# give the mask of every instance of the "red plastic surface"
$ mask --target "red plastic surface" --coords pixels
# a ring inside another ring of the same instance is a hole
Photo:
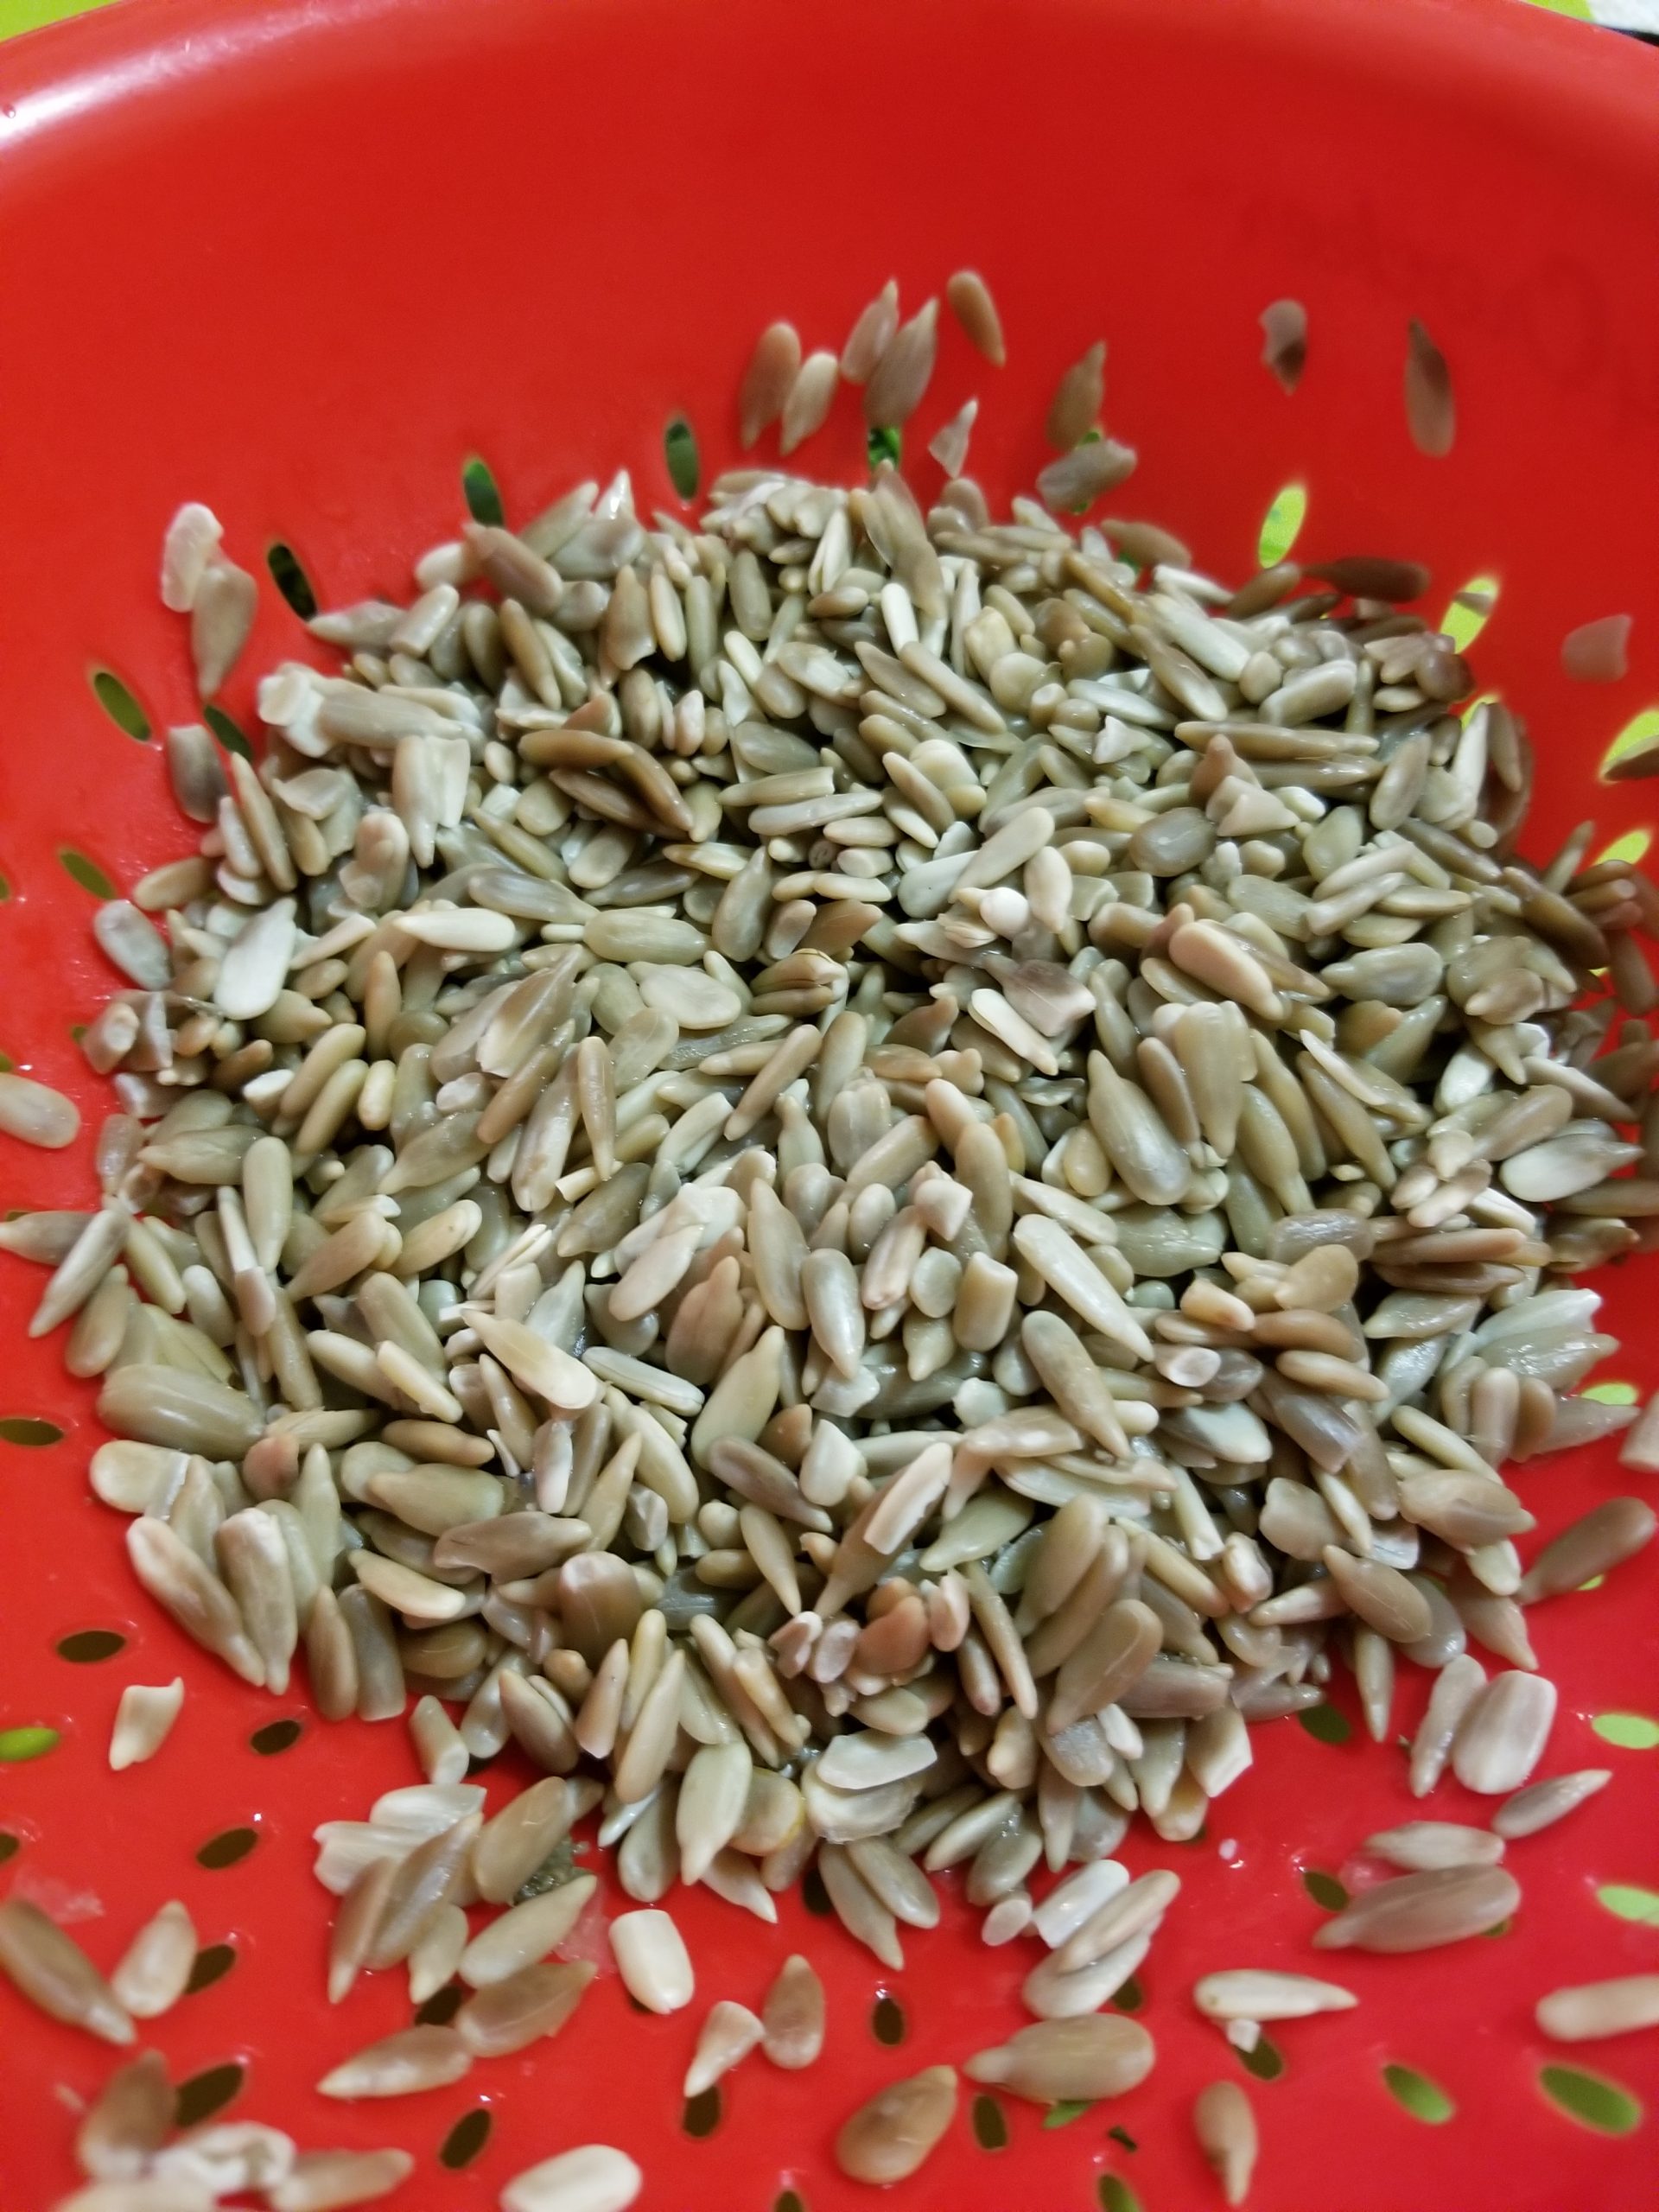
[[[1010,333],[1011,365],[994,373],[950,330],[912,449],[977,391],[974,470],[1001,496],[1031,483],[1053,379],[1098,334],[1109,340],[1108,422],[1142,457],[1121,506],[1179,529],[1220,573],[1245,574],[1272,494],[1295,480],[1311,494],[1299,555],[1388,551],[1433,564],[1433,611],[1478,572],[1503,582],[1477,666],[1529,715],[1541,753],[1535,849],[1590,812],[1609,840],[1654,818],[1649,786],[1596,785],[1605,745],[1659,690],[1650,530],[1659,505],[1659,61],[1638,49],[1494,0],[857,1],[685,10],[648,0],[352,0],[276,6],[136,0],[0,54],[0,515],[7,555],[0,691],[0,1048],[79,1098],[92,1128],[106,1103],[69,1038],[111,984],[59,849],[85,852],[119,886],[188,844],[154,754],[113,728],[87,688],[94,664],[120,671],[160,727],[193,714],[182,631],[154,596],[161,529],[181,496],[208,499],[248,567],[289,539],[328,602],[405,587],[410,558],[456,524],[461,457],[486,454],[518,517],[583,475],[628,463],[645,502],[671,504],[660,436],[676,412],[695,423],[708,474],[733,456],[734,390],[754,332],[778,314],[831,346],[890,271],[912,305],[964,262],[986,271]],[[130,1583],[118,1520],[86,1491],[92,1395],[22,1334],[39,1273],[0,1262],[0,1415],[48,1417],[69,1433],[45,1450],[0,1446],[5,1592],[0,1724],[62,1730],[49,1756],[0,1770],[0,1827],[22,1840],[0,1881],[60,1915],[107,1967],[143,1917],[175,1895],[236,1965],[156,2026],[175,2079],[238,2058],[249,2074],[232,2112],[280,2122],[308,2144],[404,2142],[421,2162],[397,2202],[411,2212],[493,2204],[504,2179],[538,2157],[596,2138],[626,2145],[647,2170],[643,2212],[766,2212],[786,2187],[817,2212],[869,2201],[830,2168],[833,2126],[885,2078],[969,2053],[1015,2024],[1024,1946],[988,1953],[956,1908],[894,1978],[791,1898],[774,1932],[702,1893],[676,1903],[699,1970],[696,2010],[665,2022],[634,2014],[607,1974],[567,2036],[426,2098],[352,2109],[314,2094],[327,2064],[409,2017],[399,1974],[322,2005],[325,1899],[310,1876],[309,1830],[416,1773],[399,1726],[321,1728],[267,1760],[247,1738],[304,1701],[257,1700],[197,1658]],[[1650,1563],[1536,1617],[1541,1662],[1564,1686],[1548,1769],[1611,1764],[1616,1785],[1567,1825],[1511,1852],[1528,1902],[1504,1938],[1408,1961],[1343,1958],[1361,2009],[1278,2031],[1286,2075],[1257,2087],[1264,2212],[1644,2212],[1654,2202],[1659,2038],[1550,2052],[1530,2030],[1530,2000],[1557,1983],[1659,1966],[1659,1929],[1613,1916],[1597,1885],[1659,1886],[1659,1753],[1599,1741],[1589,1715],[1659,1713]],[[1192,1979],[1222,1964],[1313,1964],[1305,1867],[1338,1871],[1360,1836],[1408,1813],[1397,1750],[1321,1744],[1286,1722],[1180,1867],[1187,1887],[1141,1977],[1161,2063],[1141,2091],[1054,2130],[1014,2105],[1007,2150],[978,2148],[967,2114],[901,2203],[1087,2212],[1109,2171],[1151,2212],[1214,2203],[1186,2122],[1192,2094],[1237,2062],[1187,2004]],[[107,2072],[107,2050],[36,2018],[0,1986],[0,2206],[39,2212],[71,2183],[69,2111]],[[832,1988],[830,2054],[803,2076],[747,2064],[708,2140],[682,2133],[678,2084],[703,2007],[721,1994],[753,2003],[791,1948],[810,1948]],[[1400,403],[1408,318],[1445,348],[1457,387],[1459,441],[1443,461],[1413,450]],[[111,1778],[104,1751],[120,1685],[181,1673],[191,1687],[181,1722],[154,1764]],[[1539,2094],[1538,2065],[1561,2056],[1626,2084],[1649,2112],[1623,2139],[1580,2129]],[[55,1157],[0,1141],[0,1207],[79,1204],[90,1185],[89,1138]],[[1650,1484],[1587,1452],[1520,1475],[1546,1535],[1596,1497]],[[1567,683],[1557,654],[1569,626],[1620,610],[1637,616],[1629,677],[1596,690]],[[1606,1279],[1619,1380],[1656,1381],[1650,1262]],[[1310,365],[1292,398],[1259,365],[1259,310],[1287,294],[1309,308]],[[1391,2101],[1384,2062],[1427,2072],[1459,2107],[1433,2129]],[[490,2145],[462,2175],[435,2163],[446,2131],[478,2101],[495,2114]],[[802,461],[823,472],[861,466],[862,429],[849,398]],[[269,590],[245,670],[304,648],[296,623]],[[101,1667],[67,1664],[54,1643],[89,1626],[131,1638]],[[261,1840],[233,1870],[204,1871],[196,1847],[242,1822]],[[889,1980],[908,2024],[901,2050],[875,2042],[868,2015]],[[1125,1853],[1137,1868],[1172,1854],[1137,1834]],[[1480,1816],[1451,1784],[1433,1809]]]

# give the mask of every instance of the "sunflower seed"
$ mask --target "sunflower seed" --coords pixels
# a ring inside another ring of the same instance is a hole
[[[0,1967],[21,1993],[46,2013],[116,2044],[131,2044],[136,2034],[130,2016],[111,1987],[79,1946],[36,1906],[14,1896],[0,1904]]]
[[[118,1704],[109,1751],[109,1766],[117,1771],[151,1758],[161,1748],[182,1708],[185,1690],[181,1677],[175,1677],[170,1684],[155,1687],[134,1684],[124,1688]]]
[[[1634,2032],[1659,2024],[1659,1974],[1646,1974],[1556,1990],[1537,2001],[1535,2018],[1541,2031],[1557,2042],[1574,2042]]]
[[[617,1965],[628,1992],[650,2011],[666,2014],[689,2005],[695,1990],[691,1963],[677,1927],[667,1913],[652,1909],[620,1915],[610,1923],[609,1935]]]
[[[410,2153],[390,2148],[372,2151],[326,2151],[299,2153],[290,2171],[266,2191],[273,2212],[334,2212],[337,2208],[371,2202],[391,2192],[412,2171],[415,2162]]]
[[[1225,2202],[1230,2206],[1242,2205],[1247,2198],[1260,2145],[1253,2108],[1243,2088],[1234,2081],[1222,2080],[1208,2084],[1199,2094],[1193,2106],[1193,2127],[1201,2152],[1217,2176]]]
[[[591,1962],[534,1962],[481,1986],[456,2015],[456,2031],[469,2051],[483,2056],[504,2055],[558,2031],[575,2010],[597,1969]]]
[[[1140,2083],[1151,2071],[1155,2054],[1152,2038],[1140,2024],[1119,2015],[1095,2015],[1043,2021],[1019,2031],[1006,2044],[980,2053],[964,2063],[963,2071],[970,2080],[1007,2089],[1012,2094],[1039,2102],[1084,2101],[1122,2094]]]
[[[1228,1969],[1205,1975],[1194,1986],[1193,1997],[1198,2010],[1210,2018],[1224,2023],[1243,2020],[1266,2021],[1308,2017],[1320,2012],[1351,2009],[1359,1999],[1339,1986],[1301,1975],[1262,1969]]]
[[[798,1954],[787,1958],[767,1993],[762,2010],[764,2053],[773,2064],[788,2070],[798,2070],[813,2063],[821,2053],[824,2038],[826,2006],[823,1986],[810,1961]]]
[[[319,2094],[343,2101],[413,2094],[447,2085],[462,2077],[470,2068],[474,2053],[454,2028],[419,2025],[397,2032],[371,2045],[334,2067],[317,2085]]]
[[[1001,321],[993,299],[983,278],[974,270],[962,270],[949,278],[945,298],[969,341],[994,367],[1006,365],[1006,346]]]
[[[835,2143],[836,2163],[850,2178],[882,2186],[904,2179],[918,2170],[944,2135],[956,2113],[957,2081],[952,2068],[938,2066],[889,2086],[860,2108],[839,2130]]]
[[[1518,1670],[1499,1674],[1480,1692],[1459,1725],[1452,1751],[1452,1770],[1465,1787],[1486,1795],[1508,1795],[1526,1782],[1543,1753],[1554,1718],[1557,1699],[1554,1685],[1540,1676]]]
[[[504,2212],[622,2212],[636,2200],[645,2182],[639,2167],[623,2152],[607,2145],[588,2145],[555,2156],[517,2175],[503,2188],[500,2201]]]
[[[199,1941],[190,1916],[185,1905],[174,1900],[164,1905],[134,1938],[111,1975],[111,1986],[119,2004],[135,2018],[153,2018],[168,2011],[185,1992],[196,1958]]]
[[[1320,1948],[1351,1947],[1382,1952],[1413,1951],[1459,1941],[1483,1933],[1510,1916],[1520,1903],[1521,1891],[1513,1877],[1503,1867],[1464,1865],[1430,1872],[1408,1874],[1382,1883],[1364,1893],[1316,1930],[1313,1941]]]
[[[1605,1787],[1612,1779],[1611,1770],[1585,1770],[1530,1784],[1505,1800],[1493,1815],[1491,1826],[1499,1836],[1514,1840],[1552,1825]]]

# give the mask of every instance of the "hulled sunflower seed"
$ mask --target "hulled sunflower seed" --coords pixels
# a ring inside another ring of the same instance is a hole
[[[175,1677],[172,1682],[163,1686],[129,1685],[122,1691],[108,1751],[111,1770],[118,1771],[152,1758],[159,1751],[181,1713],[185,1695],[182,1677]]]
[[[1264,1969],[1239,1968],[1219,1971],[1203,1977],[1194,1986],[1193,1998],[1198,2010],[1210,2018],[1224,2023],[1249,2019],[1264,2021],[1308,2017],[1321,2012],[1350,2009],[1359,2002],[1356,1995],[1339,1986],[1303,1975]]]
[[[618,1968],[630,1993],[649,2010],[661,2013],[673,2012],[689,2004],[694,1993],[694,1978],[690,1961],[678,1929],[667,1913],[652,1909],[620,1915],[610,1923],[609,1935]]]
[[[722,2000],[713,2007],[699,2034],[696,2048],[683,2082],[683,2094],[690,2100],[712,2087],[760,2044],[765,2031],[761,2021],[745,2006],[729,2000]]]
[[[1503,1867],[1463,1865],[1386,1880],[1366,1891],[1314,1932],[1313,1942],[1323,1948],[1351,1947],[1382,1952],[1413,1951],[1457,1942],[1483,1933],[1510,1916],[1520,1903],[1521,1891],[1514,1878]]]
[[[0,1967],[18,1989],[41,2010],[70,2025],[82,2027],[107,2042],[123,2045],[133,2042],[135,2032],[129,2013],[80,1947],[35,1905],[14,1896],[0,1904]]]
[[[359,2052],[335,2067],[317,2084],[319,2094],[343,2101],[413,2094],[456,2082],[469,2070],[474,2054],[460,2034],[449,2027],[419,2025],[395,2033]]]
[[[1537,1832],[1554,1823],[1605,1787],[1612,1778],[1611,1770],[1586,1770],[1549,1778],[1523,1788],[1504,1801],[1493,1815],[1491,1826],[1499,1836],[1513,1840]]]
[[[1556,1990],[1537,2001],[1535,2016],[1541,2031],[1557,2042],[1576,2042],[1634,2032],[1659,2024],[1659,1974],[1646,1974]]]
[[[822,2051],[825,2031],[826,2006],[823,1986],[810,1961],[799,1954],[787,1958],[767,1993],[762,2010],[764,2053],[772,2063],[787,2070],[799,2070],[815,2063]]]
[[[197,1956],[198,1939],[188,1910],[176,1900],[165,1904],[136,1936],[111,1975],[111,1986],[118,2001],[134,2018],[152,2018],[169,2010],[186,1989]]]
[[[637,2198],[645,2183],[640,2168],[625,2153],[608,2145],[588,2145],[557,2155],[516,2175],[503,2189],[500,2201],[504,2212],[624,2212]]]
[[[888,2087],[861,2107],[841,2128],[834,2144],[836,2164],[849,2178],[885,2186],[915,2173],[942,2139],[955,2113],[957,2094],[957,2075],[951,2068],[938,2065]]]
[[[376,2201],[396,2189],[414,2169],[413,2155],[397,2148],[375,2150],[301,2152],[289,2172],[266,2191],[273,2212],[335,2212],[335,2209]]]
[[[1217,2176],[1226,2204],[1241,2206],[1247,2199],[1259,2149],[1258,2133],[1253,2108],[1245,2090],[1236,2082],[1223,2080],[1209,2083],[1199,2094],[1193,2105],[1193,2127],[1201,2152]]]
[[[1152,2037],[1139,2023],[1118,2015],[1095,2014],[1074,2018],[1046,2020],[1020,2030],[1006,2044],[981,2052],[963,2063],[963,2071],[970,2080],[1007,2089],[1014,2094],[1044,2103],[1093,2100],[1122,2094],[1138,2085],[1150,2073],[1156,2055]]]

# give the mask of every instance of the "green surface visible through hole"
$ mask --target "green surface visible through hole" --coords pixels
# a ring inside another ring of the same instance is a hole
[[[195,1853],[199,1864],[211,1871],[223,1870],[238,1863],[253,1851],[258,1841],[257,1833],[251,1827],[238,1827],[220,1833],[202,1845]]]
[[[437,1991],[417,2008],[414,2017],[417,2024],[448,2025],[470,1993],[460,1982],[451,1982]]]
[[[1466,650],[1484,629],[1497,607],[1500,588],[1497,579],[1487,574],[1471,578],[1454,595],[1441,618],[1440,627],[1460,652]],[[1465,604],[1465,597],[1487,602],[1484,607]]]
[[[505,518],[501,495],[492,471],[482,457],[473,455],[467,460],[461,469],[461,486],[468,512],[475,521],[487,525],[502,526]]]
[[[1628,1382],[1618,1381],[1606,1381],[1592,1385],[1579,1394],[1582,1398],[1614,1405],[1631,1405],[1637,1402],[1639,1395],[1637,1386]]]
[[[1643,859],[1651,846],[1653,832],[1644,828],[1630,830],[1612,842],[1594,857],[1597,863],[1610,862],[1633,865]]]
[[[664,434],[664,458],[671,480],[681,499],[689,501],[696,497],[700,481],[700,461],[695,435],[690,423],[683,416],[677,416],[669,423]]]
[[[303,1732],[304,1723],[299,1719],[291,1717],[266,1724],[254,1732],[249,1738],[251,1748],[260,1756],[270,1757],[284,1751],[298,1741]]]
[[[1563,2065],[1545,2065],[1538,2076],[1544,2093],[1563,2113],[1594,2132],[1614,2135],[1630,2134],[1639,2125],[1643,2116],[1642,2105],[1631,2093],[1616,2082]]]
[[[1352,1736],[1351,1724],[1338,1708],[1326,1703],[1300,1710],[1296,1717],[1304,1731],[1317,1740],[1333,1746],[1346,1744]]]
[[[1659,1928],[1659,1891],[1631,1885],[1600,1885],[1596,1891],[1597,1901],[1611,1915],[1625,1921]]]
[[[1278,2080],[1286,2071],[1286,2061],[1280,2050],[1264,2032],[1250,2050],[1239,2051],[1240,2063],[1253,2077],[1264,2082]]]
[[[305,571],[291,548],[281,541],[272,543],[267,550],[267,565],[277,588],[293,612],[303,621],[309,621],[319,610],[316,594]]]
[[[194,1994],[212,1986],[232,1970],[237,1961],[237,1954],[233,1946],[227,1942],[207,1947],[198,1953],[186,1986],[186,1994]]]
[[[226,749],[245,760],[252,760],[252,748],[249,740],[240,728],[223,709],[213,702],[207,702],[201,709],[203,720],[219,741]]]
[[[586,1849],[584,1845],[567,1838],[561,1840],[524,1880],[514,1895],[513,1903],[522,1903],[565,1884],[576,1878],[581,1871],[577,1854]]]
[[[899,428],[876,427],[869,431],[867,440],[867,455],[872,474],[885,463],[899,467],[902,452],[902,436]]]
[[[44,1448],[62,1440],[65,1432],[54,1423],[38,1417],[22,1416],[0,1417],[0,1441],[30,1448]]]
[[[54,1647],[60,1657],[73,1664],[98,1663],[113,1656],[124,1648],[127,1639],[119,1632],[105,1630],[89,1630],[66,1636]]]
[[[722,2114],[722,2103],[719,2086],[715,2084],[685,2101],[682,2119],[683,2130],[687,2135],[698,2139],[705,2139],[717,2131]]]
[[[1659,707],[1650,707],[1643,710],[1630,720],[1611,741],[1600,763],[1600,773],[1605,777],[1610,768],[1630,754],[1644,748],[1659,738]]]
[[[0,1864],[6,1863],[21,1850],[21,1840],[10,1831],[0,1831]]]
[[[807,2212],[807,2209],[804,2199],[793,2190],[786,2190],[780,2194],[775,2202],[772,2212]]]
[[[1348,1904],[1348,1892],[1339,1879],[1321,1869],[1309,1868],[1302,1872],[1303,1886],[1314,1903],[1327,1912],[1340,1912]]]
[[[1591,1722],[1593,1731],[1605,1740],[1623,1749],[1646,1750],[1659,1748],[1659,1720],[1644,1714],[1617,1712],[1595,1715]]]
[[[972,2125],[976,2141],[982,2150],[998,2152],[1007,2148],[1010,2139],[1007,2116],[998,2099],[987,2094],[981,2094],[975,2098],[972,2108]]]
[[[1097,2184],[1097,2199],[1103,2212],[1141,2212],[1140,2201],[1128,2183],[1119,2176],[1110,2173],[1101,2176]]]
[[[175,2097],[175,2126],[181,2130],[198,2124],[221,2110],[240,2092],[246,2071],[239,2062],[227,2062],[194,2075],[180,2084]]]
[[[1257,549],[1258,563],[1262,569],[1271,568],[1287,558],[1303,524],[1308,504],[1306,488],[1297,483],[1283,486],[1275,495],[1262,524]]]
[[[73,848],[60,848],[57,856],[64,869],[79,887],[99,900],[113,899],[118,895],[114,885],[100,868],[84,854]]]
[[[1055,2101],[1049,2106],[1041,2123],[1045,2129],[1058,2129],[1070,2124],[1093,2109],[1093,2100],[1065,2100]]]
[[[139,742],[149,741],[152,725],[136,696],[120,678],[106,669],[94,669],[90,678],[94,694],[106,715],[124,734]]]
[[[22,1764],[47,1755],[55,1748],[60,1740],[60,1731],[43,1724],[17,1726],[0,1730],[0,1764]]]
[[[1414,2118],[1429,2125],[1441,2125],[1452,2119],[1457,2109],[1453,2101],[1438,2084],[1417,2070],[1395,2063],[1382,2067],[1383,2082],[1396,2101]]]
[[[448,2131],[436,2153],[441,2165],[456,2171],[474,2163],[486,2147],[493,2128],[493,2117],[488,2108],[479,2105],[461,2116]]]
[[[891,1994],[884,1993],[878,1996],[872,2008],[870,2018],[871,2031],[876,2041],[890,2048],[903,2044],[906,2034],[906,2023],[902,2007]]]

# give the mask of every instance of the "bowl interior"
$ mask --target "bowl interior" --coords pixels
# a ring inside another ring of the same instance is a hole
[[[692,424],[706,480],[735,457],[734,391],[755,332],[777,315],[832,347],[889,273],[912,308],[965,263],[988,276],[1010,336],[1009,367],[993,372],[949,329],[906,461],[924,498],[939,480],[925,441],[973,392],[982,400],[971,467],[995,499],[1030,486],[1054,379],[1097,336],[1109,341],[1107,420],[1141,461],[1115,506],[1178,530],[1209,569],[1241,579],[1287,486],[1306,494],[1297,556],[1383,552],[1431,565],[1430,613],[1483,577],[1499,594],[1475,652],[1481,680],[1527,715],[1540,756],[1534,851],[1592,816],[1602,847],[1649,835],[1648,786],[1598,781],[1608,745],[1659,696],[1648,527],[1659,499],[1659,366],[1647,280],[1659,257],[1652,166],[1659,63],[1526,11],[1450,0],[1286,0],[1051,1],[1019,15],[991,0],[791,10],[735,0],[693,18],[656,0],[343,0],[310,9],[135,1],[0,54],[0,391],[10,623],[0,672],[0,1049],[79,1099],[91,1129],[109,1103],[73,1042],[113,981],[91,938],[92,896],[188,848],[152,741],[194,711],[182,632],[154,597],[160,531],[181,497],[213,504],[245,566],[290,545],[326,603],[406,588],[410,559],[458,523],[462,461],[481,455],[518,518],[582,476],[629,466],[645,505],[678,507],[663,451],[671,419]],[[22,1334],[38,1278],[10,1258],[0,1268],[9,1600],[0,1727],[45,1726],[60,1739],[0,1779],[1,1879],[59,1915],[107,1966],[140,1920],[175,1894],[231,1963],[157,2027],[175,2079],[243,2067],[232,2113],[287,2125],[308,2144],[404,2142],[422,2161],[400,2204],[490,2203],[507,2175],[572,2142],[614,2140],[642,2159],[647,2212],[830,2212],[863,2199],[828,2163],[834,2125],[886,2078],[981,2048],[1014,2024],[1022,1963],[956,1907],[893,1977],[791,1897],[772,1931],[700,1892],[679,1906],[707,2002],[757,1999],[786,1951],[810,1948],[832,1987],[830,2056],[805,2076],[745,2068],[711,2136],[684,2133],[678,2091],[696,2017],[645,2018],[607,1977],[559,2047],[487,2064],[456,2088],[379,2110],[328,2107],[312,2090],[327,2063],[408,2019],[400,1975],[383,1976],[322,2016],[323,1901],[309,1874],[311,1827],[416,1775],[400,1727],[322,1729],[299,1697],[264,1707],[200,1662],[130,1583],[115,1518],[86,1492],[92,1396]],[[1540,1657],[1564,1694],[1549,1769],[1611,1764],[1617,1785],[1566,1826],[1516,1851],[1528,1908],[1504,1937],[1420,1961],[1358,1960],[1359,2011],[1276,2033],[1282,2077],[1260,2085],[1260,2202],[1398,2212],[1408,2187],[1427,2207],[1634,2205],[1653,2166],[1652,2120],[1625,2136],[1578,2126],[1541,2094],[1530,2000],[1559,1982],[1650,1968],[1659,1769],[1649,1567],[1538,1615]],[[1141,2091],[1057,2125],[1030,2107],[962,2117],[913,2201],[1155,2212],[1212,2201],[1185,2120],[1195,2091],[1239,2063],[1189,2007],[1191,1981],[1221,1964],[1306,1966],[1316,1897],[1364,1834],[1408,1815],[1402,1757],[1359,1742],[1344,1687],[1320,1736],[1281,1723],[1205,1838],[1176,1851],[1186,1894],[1141,1980],[1161,2064]],[[68,2100],[92,2093],[106,2054],[0,1998],[10,2029],[9,2165],[18,2203],[44,2203],[70,2186]],[[111,1781],[103,1753],[119,1687],[182,1673],[184,1719],[156,1762]],[[1411,319],[1445,351],[1457,397],[1456,444],[1430,459],[1408,437],[1401,391]],[[1598,1497],[1642,1485],[1601,1452],[1537,1464],[1520,1482],[1546,1535]],[[0,1205],[77,1205],[89,1186],[90,1136],[62,1156],[0,1141]],[[1659,1377],[1641,1262],[1605,1281],[1619,1388]],[[1637,617],[1628,677],[1588,688],[1562,672],[1563,633],[1619,612]],[[1261,310],[1289,296],[1308,312],[1308,367],[1292,397],[1262,366]],[[849,394],[800,462],[831,476],[862,470],[862,423]],[[269,589],[245,671],[307,650],[295,617]],[[1659,2075],[1651,2037],[1586,2056],[1650,2107]],[[1458,2109],[1432,2127],[1389,2092],[1385,2065],[1427,2075]],[[482,2103],[494,2135],[463,2178],[437,2163],[454,2124]],[[92,685],[107,671],[139,702],[152,741],[123,732]],[[126,1637],[115,1658],[78,1666],[60,1645],[89,1628]],[[200,1847],[244,1827],[257,1847],[214,1872]],[[263,1753],[252,1732],[291,1714],[298,1740]],[[1137,1834],[1124,1852],[1137,1871],[1170,1851]],[[224,704],[252,729],[245,678]],[[1448,1784],[1446,1816],[1480,1817]]]

